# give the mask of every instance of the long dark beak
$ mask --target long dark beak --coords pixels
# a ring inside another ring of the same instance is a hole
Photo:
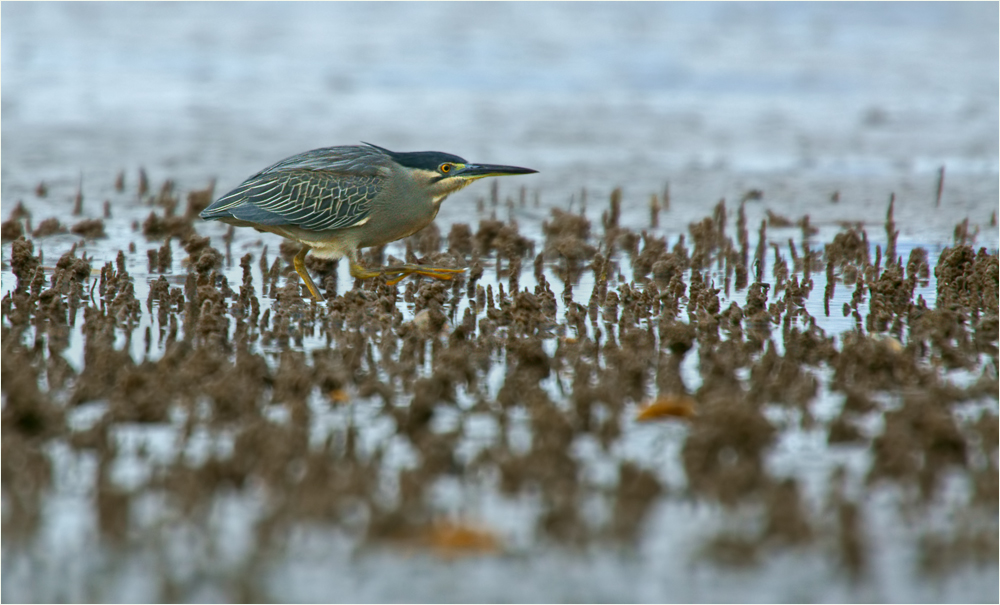
[[[474,179],[486,177],[538,173],[533,169],[511,166],[483,164],[468,164],[453,174],[453,176]]]

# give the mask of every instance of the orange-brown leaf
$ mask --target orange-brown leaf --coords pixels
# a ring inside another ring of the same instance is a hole
[[[695,403],[694,399],[686,395],[668,395],[659,397],[639,410],[635,419],[640,422],[675,418],[692,418],[695,414]]]

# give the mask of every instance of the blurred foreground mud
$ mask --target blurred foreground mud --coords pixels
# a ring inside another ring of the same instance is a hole
[[[393,288],[376,279],[338,293],[338,263],[309,258],[309,269],[325,290],[325,303],[311,301],[291,266],[294,245],[234,258],[228,237],[212,241],[195,232],[196,213],[212,199],[212,188],[190,193],[183,215],[171,186],[148,193],[149,217],[133,229],[148,241],[148,296],[141,297],[125,261],[141,255],[133,245],[120,250],[116,261],[99,266],[75,247],[56,259],[41,256],[38,243],[68,230],[87,239],[106,236],[101,218],[65,226],[54,216],[37,222],[22,204],[3,223],[5,273],[17,280],[2,299],[2,469],[4,558],[39,541],[60,476],[69,472],[92,513],[96,545],[110,553],[151,553],[156,599],[187,599],[188,578],[171,562],[171,532],[192,531],[201,538],[184,543],[193,560],[210,560],[225,535],[219,509],[236,498],[245,526],[244,545],[221,580],[230,599],[281,598],[256,581],[299,528],[342,531],[354,552],[387,549],[452,557],[523,554],[544,548],[640,548],[665,523],[653,521],[670,502],[707,507],[717,517],[690,556],[723,567],[756,565],[781,552],[819,551],[849,583],[871,578],[878,517],[913,527],[914,573],[934,578],[997,562],[998,258],[958,225],[954,243],[934,256],[922,247],[898,253],[892,201],[885,221],[885,248],[871,244],[865,226],[845,223],[832,240],[818,245],[807,217],[748,224],[744,209],[754,194],[732,209],[723,202],[676,241],[620,227],[621,195],[614,194],[598,223],[571,211],[553,210],[538,241],[522,235],[516,222],[487,218],[442,232],[434,225],[406,241],[406,260],[469,269],[452,283],[413,279]],[[791,457],[813,457],[801,468],[773,463],[784,437],[817,434],[822,446]],[[480,503],[531,501],[513,529]],[[784,243],[768,238],[768,230],[795,226],[803,234]],[[818,324],[838,315],[850,328],[830,334]],[[654,199],[649,208],[654,226],[669,204]],[[371,249],[367,263],[396,262]]]

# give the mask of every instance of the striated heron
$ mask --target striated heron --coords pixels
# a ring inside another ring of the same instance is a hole
[[[392,286],[412,273],[447,280],[464,270],[407,264],[368,270],[360,265],[358,249],[381,245],[412,235],[432,222],[446,197],[480,178],[535,173],[532,169],[510,166],[469,163],[461,157],[441,152],[394,152],[368,143],[361,145],[328,147],[304,152],[281,161],[255,174],[200,213],[201,218],[274,233],[304,245],[294,259],[294,266],[314,298],[322,300],[318,289],[305,268],[305,256],[311,251],[319,258],[349,257],[351,276],[362,279],[385,275]]]

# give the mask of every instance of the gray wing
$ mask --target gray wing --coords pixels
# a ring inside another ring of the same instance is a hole
[[[372,201],[382,188],[384,179],[380,176],[348,176],[331,172],[299,170],[294,172],[276,172],[253,177],[218,200],[202,213],[203,218],[214,219],[231,217],[244,221],[265,225],[295,225],[305,229],[318,231],[349,227],[363,221],[370,215]]]
[[[386,155],[370,147],[348,146],[313,150],[281,161],[259,172],[209,206],[201,215],[206,220],[234,218],[239,220],[262,225],[295,225],[304,229],[320,231],[349,227],[364,221],[370,215],[372,202],[381,190],[388,172]]]
[[[266,174],[289,171],[307,170],[328,171],[352,175],[363,175],[386,174],[391,161],[390,155],[378,148],[370,145],[352,145],[322,148],[304,152],[280,161],[264,169],[247,180],[251,180]]]

